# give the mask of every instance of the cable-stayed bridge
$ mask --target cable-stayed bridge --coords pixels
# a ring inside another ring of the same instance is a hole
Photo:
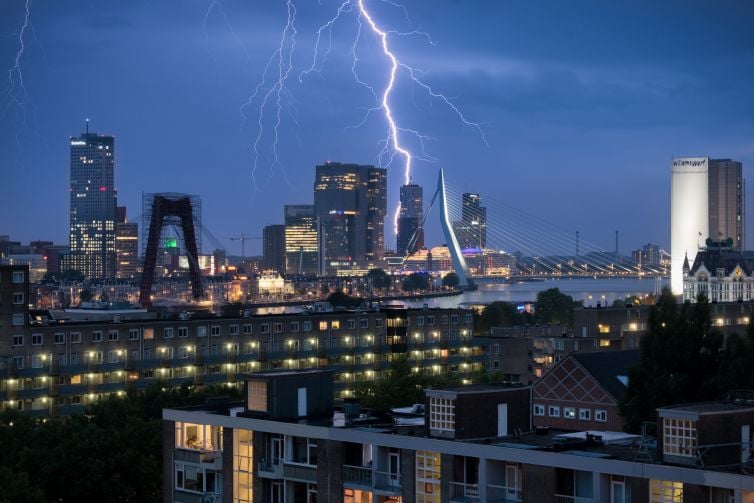
[[[669,253],[658,249],[657,257],[648,263],[637,262],[633,257],[620,255],[618,251],[617,234],[615,245],[611,250],[588,239],[578,231],[564,228],[485,194],[470,193],[446,181],[441,169],[438,178],[438,185],[424,218],[424,226],[432,225],[438,217],[430,214],[437,212],[449,252],[452,267],[459,275],[462,286],[472,286],[476,283],[498,282],[525,279],[560,277],[658,277],[668,275],[664,265],[669,262]]]

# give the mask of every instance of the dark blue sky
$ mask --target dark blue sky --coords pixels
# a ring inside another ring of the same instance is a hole
[[[430,33],[436,45],[419,36],[390,39],[403,62],[422,69],[425,81],[454,100],[468,118],[483,124],[489,146],[438,101],[401,79],[394,95],[394,111],[402,125],[434,137],[425,147],[437,163],[416,162],[414,180],[434,187],[437,167],[444,167],[450,184],[543,217],[611,249],[614,229],[620,230],[623,253],[648,241],[669,245],[669,165],[672,155],[705,155],[741,159],[747,177],[754,165],[754,9],[753,2],[648,1],[406,1],[410,24],[401,10],[379,0],[366,0],[382,28],[409,31],[417,27]],[[19,105],[0,92],[0,230],[18,240],[49,239],[67,243],[68,209],[68,137],[80,133],[88,116],[95,132],[116,135],[116,187],[132,218],[141,213],[141,191],[177,191],[201,194],[204,224],[235,254],[240,246],[225,239],[240,232],[259,236],[264,225],[282,222],[283,203],[311,203],[314,166],[326,160],[375,164],[387,124],[375,113],[361,129],[349,129],[374,102],[369,92],[352,79],[349,51],[357,26],[353,13],[345,16],[332,31],[332,48],[320,74],[297,76],[311,64],[315,29],[336,12],[339,2],[299,0],[294,68],[285,97],[278,147],[282,167],[271,167],[273,108],[267,108],[255,196],[251,177],[258,102],[241,114],[279,40],[286,18],[285,1],[222,1],[207,13],[212,1],[73,1],[34,0],[21,65],[28,98]],[[0,4],[0,67],[5,75],[13,67],[24,10],[23,0],[7,0]],[[375,38],[365,31],[358,47],[360,75],[379,89],[388,67]],[[393,210],[403,176],[399,162],[389,172],[389,209]],[[442,242],[436,225],[429,224],[429,243]],[[754,244],[754,215],[747,224],[749,248]],[[747,190],[749,206],[754,205],[753,190]]]

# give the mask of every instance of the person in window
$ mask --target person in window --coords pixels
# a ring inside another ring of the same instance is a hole
[[[197,440],[196,436],[190,436],[186,441],[186,447],[194,449],[198,448],[197,444]]]

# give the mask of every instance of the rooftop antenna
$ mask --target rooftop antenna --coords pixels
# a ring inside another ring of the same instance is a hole
[[[88,136],[89,132],[89,125],[90,119],[88,118],[85,119],[86,125],[86,133]]]

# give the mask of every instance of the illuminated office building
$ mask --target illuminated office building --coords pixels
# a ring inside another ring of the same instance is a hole
[[[400,189],[400,199],[401,207],[399,212],[396,251],[399,255],[409,255],[424,247],[424,232],[422,227],[423,209],[423,190],[421,186],[414,184],[405,184]]]
[[[138,225],[136,222],[128,223],[126,217],[126,207],[119,206],[116,211],[117,215],[116,224],[116,254],[117,258],[116,273],[116,278],[134,278],[138,271]]]
[[[314,187],[314,203],[315,215],[321,227],[325,268],[329,271],[365,266],[381,259],[384,254],[384,219],[386,215],[386,169],[367,165],[345,164],[328,161],[326,164],[317,166]]]
[[[70,268],[80,271],[88,278],[113,278],[116,274],[116,193],[114,185],[114,137],[99,134],[86,132],[70,139]]]
[[[317,274],[319,269],[318,236],[317,227],[313,205],[285,205],[284,210],[285,233],[284,237],[285,247],[285,274]]]
[[[674,294],[683,294],[683,263],[686,258],[693,265],[698,250],[709,238],[714,242],[721,242],[731,238],[733,250],[742,251],[745,243],[744,236],[744,184],[741,162],[725,159],[711,159],[707,157],[696,158],[676,158],[672,159],[671,184],[671,286]]]

